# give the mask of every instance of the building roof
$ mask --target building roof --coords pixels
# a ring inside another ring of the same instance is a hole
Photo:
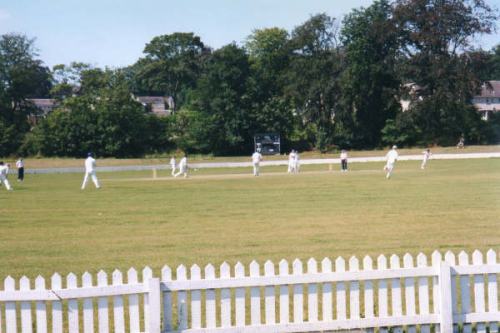
[[[58,103],[56,99],[36,98],[33,98],[31,99],[26,99],[31,102],[35,105],[35,106],[40,108],[47,107],[53,107],[57,106],[57,102]]]
[[[485,97],[491,98],[493,97],[500,98],[500,81],[491,80],[493,81],[488,81],[489,84],[483,84],[481,88],[481,94],[474,97],[482,97],[487,98]]]

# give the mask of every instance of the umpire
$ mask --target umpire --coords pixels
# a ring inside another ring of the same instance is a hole
[[[24,180],[24,163],[22,158],[19,158],[16,162],[16,167],[18,171],[18,175],[17,180],[21,182]]]

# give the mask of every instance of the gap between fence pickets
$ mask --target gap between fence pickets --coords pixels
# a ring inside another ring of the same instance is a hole
[[[148,332],[160,332],[162,306],[160,293],[175,290],[184,293],[189,290],[210,290],[226,288],[235,288],[288,285],[315,284],[319,283],[373,280],[383,280],[405,278],[438,278],[439,300],[439,312],[435,310],[435,314],[421,314],[417,316],[390,316],[380,313],[381,317],[343,320],[328,320],[316,323],[299,321],[293,324],[276,324],[260,325],[261,320],[252,317],[252,325],[238,324],[230,330],[265,332],[276,330],[293,332],[303,330],[304,326],[314,330],[326,330],[410,325],[440,323],[440,333],[453,333],[453,323],[466,323],[497,322],[500,317],[497,303],[488,301],[488,312],[486,312],[484,299],[485,285],[484,274],[488,274],[488,300],[497,299],[496,274],[500,273],[500,264],[496,264],[496,252],[492,250],[487,251],[487,264],[483,264],[482,253],[476,250],[472,255],[473,263],[469,265],[467,252],[460,252],[457,266],[453,252],[447,252],[443,262],[438,251],[433,252],[433,265],[428,268],[423,254],[418,255],[419,267],[413,268],[413,264],[399,268],[399,256],[391,255],[391,269],[387,269],[385,256],[378,256],[378,270],[372,270],[370,257],[364,257],[364,271],[359,271],[356,257],[349,259],[350,271],[344,272],[345,259],[339,257],[335,262],[337,272],[333,272],[324,265],[329,259],[324,259],[322,263],[323,273],[317,273],[317,262],[311,258],[307,264],[307,273],[302,272],[303,263],[299,260],[293,261],[293,273],[281,275],[282,267],[290,265],[284,259],[280,263],[280,275],[266,274],[260,277],[260,265],[254,261],[250,265],[250,276],[236,274],[236,278],[230,278],[229,266],[224,262],[225,272],[220,279],[216,279],[214,265],[208,265],[205,269],[205,279],[186,280],[184,265],[179,266],[177,281],[163,278],[163,282],[158,278],[153,278],[151,268],[143,269],[143,283],[139,282],[129,274],[128,285],[107,285],[107,275],[102,270],[97,274],[99,284],[92,288],[91,275],[85,272],[83,287],[77,288],[77,277],[72,273],[68,275],[68,289],[61,289],[60,283],[51,291],[40,287],[44,280],[41,276],[36,279],[36,290],[30,290],[29,278],[23,277],[20,281],[20,290],[15,291],[15,280],[8,276],[4,282],[5,290],[0,292],[0,301],[5,302],[5,316],[8,327],[15,330],[15,301],[21,301],[22,331],[25,333],[26,323],[31,322],[31,315],[26,311],[30,301],[50,301],[59,302],[64,299],[69,299],[76,307],[78,299],[86,299],[95,297],[118,296],[145,294],[145,324]],[[457,300],[454,279],[456,275],[465,276],[474,274],[474,291],[476,312],[472,312],[469,305],[464,313],[453,315]],[[216,331],[221,332],[225,328],[216,328],[214,320],[209,328],[200,328],[200,332]],[[197,328],[187,329],[187,320],[181,326],[181,332],[197,332]],[[275,265],[268,260],[264,266],[266,272]],[[73,326],[77,324],[78,318],[73,316],[70,320]],[[187,308],[186,299],[182,305],[185,312]],[[403,260],[411,259],[411,255],[407,254]],[[103,313],[107,316],[107,301]],[[183,313],[180,317],[187,319],[187,314]],[[184,276],[179,278],[179,272],[184,272]],[[235,267],[244,267],[239,262]],[[101,325],[101,313],[98,321]],[[348,302],[344,295],[343,301]],[[411,318],[418,321],[413,323]]]

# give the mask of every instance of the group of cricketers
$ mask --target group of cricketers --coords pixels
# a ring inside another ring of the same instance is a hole
[[[84,177],[81,189],[84,190],[87,184],[90,178],[97,189],[101,188],[99,181],[96,174],[96,159],[89,153],[84,163],[85,169]],[[170,160],[171,176],[176,177],[183,175],[184,179],[188,177],[188,170],[187,155],[184,155],[178,164],[177,164],[174,156]],[[386,154],[386,164],[384,170],[388,180],[392,175],[395,164],[399,156],[396,145],[394,145],[390,151]],[[298,173],[300,169],[299,155],[296,150],[292,150],[289,155],[288,166],[288,173]],[[9,171],[10,165],[0,161],[0,185],[3,183],[7,190],[13,190],[7,177]],[[263,158],[259,148],[251,155],[254,176],[260,176],[260,163]],[[348,172],[348,155],[346,150],[341,150],[340,156],[341,168],[341,172]],[[24,162],[21,158],[16,161],[16,167],[18,171],[18,181],[24,181]],[[432,154],[429,149],[423,150],[423,159],[421,165],[421,169],[425,169],[425,167]]]

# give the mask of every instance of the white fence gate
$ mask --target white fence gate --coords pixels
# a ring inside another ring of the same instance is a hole
[[[495,251],[488,250],[485,261],[481,252],[475,250],[470,261],[468,253],[460,252],[457,259],[451,251],[443,256],[436,250],[429,259],[421,253],[415,259],[407,253],[401,260],[395,254],[388,259],[382,255],[377,258],[376,267],[370,257],[363,258],[362,264],[353,256],[347,263],[340,257],[333,263],[327,257],[319,263],[311,258],[305,266],[300,260],[294,260],[291,266],[284,259],[276,266],[270,261],[265,262],[263,269],[255,261],[250,264],[248,275],[240,262],[235,265],[233,271],[227,263],[221,264],[218,276],[213,265],[205,266],[203,276],[199,266],[195,265],[190,268],[189,277],[185,265],[178,266],[174,279],[170,268],[166,265],[161,272],[161,278],[154,277],[151,269],[145,267],[140,280],[136,270],[132,268],[127,272],[126,284],[122,273],[116,269],[109,278],[104,271],[98,272],[96,282],[89,273],[82,274],[81,281],[72,272],[64,279],[57,273],[52,276],[50,283],[41,277],[36,278],[33,285],[27,277],[22,277],[17,286],[15,280],[8,276],[4,281],[4,289],[0,291],[0,333],[29,332],[152,332],[302,332],[360,328],[372,332],[376,329],[381,333],[387,333],[389,327],[396,333],[403,331],[429,333],[432,327],[435,332],[452,333],[460,327],[464,333],[470,333],[474,327],[478,333],[497,333],[500,319],[498,289],[498,276],[500,269]]]

